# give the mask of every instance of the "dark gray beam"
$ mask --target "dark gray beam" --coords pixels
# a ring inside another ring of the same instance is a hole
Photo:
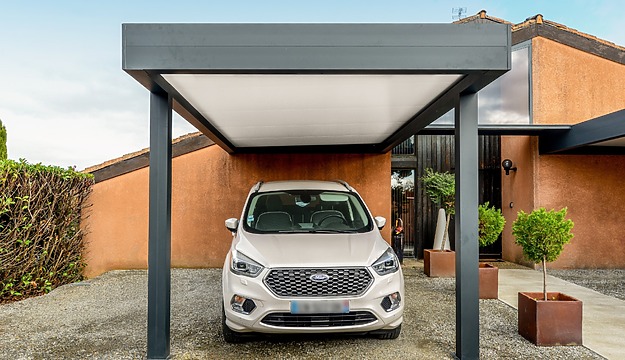
[[[478,270],[479,262],[478,239],[478,108],[477,94],[466,94],[460,96],[458,105],[455,112],[455,122],[456,132],[455,136],[456,192],[455,240],[456,262],[456,356],[461,359],[479,359],[479,290]]]
[[[171,164],[172,150],[171,146],[172,136],[172,99],[163,91],[152,91],[150,95],[150,157],[149,180],[149,233],[148,256],[148,317],[147,340],[147,359],[165,359],[169,357],[170,351],[170,302],[171,280],[170,275],[171,255]]]
[[[583,153],[580,148],[597,143],[618,138],[625,137],[625,109],[592,119],[572,126],[570,130],[561,134],[540,136],[539,141],[540,154],[569,153]],[[598,150],[593,148],[590,153]]]
[[[122,24],[122,68],[129,72],[136,70],[155,70],[163,73],[170,72],[234,73],[241,72],[295,73],[328,71],[347,72],[385,72],[454,73],[472,71],[509,70],[510,26],[501,24],[263,24]]]

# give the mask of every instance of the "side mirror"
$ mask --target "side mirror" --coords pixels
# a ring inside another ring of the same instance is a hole
[[[226,220],[225,221],[225,225],[227,229],[234,233],[238,231],[237,230],[239,225],[239,220],[235,218],[230,218]]]
[[[385,218],[380,216],[376,216],[374,219],[377,227],[378,227],[379,230],[383,229],[386,223],[386,219]]]

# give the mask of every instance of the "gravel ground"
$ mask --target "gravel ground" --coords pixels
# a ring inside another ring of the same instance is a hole
[[[455,330],[454,279],[427,278],[423,273],[421,262],[413,262],[404,267],[407,305],[402,333],[397,340],[380,340],[364,336],[326,336],[320,337],[302,336],[259,338],[250,342],[236,345],[226,344],[221,338],[220,301],[220,269],[176,269],[172,270],[171,354],[174,359],[369,359],[391,358],[454,359]],[[0,359],[140,359],[146,357],[147,271],[114,271],[85,282],[61,287],[44,296],[0,306]],[[516,310],[496,300],[480,300],[481,359],[603,359],[585,347],[536,347],[517,334]]]

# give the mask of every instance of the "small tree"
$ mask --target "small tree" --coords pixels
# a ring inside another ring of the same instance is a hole
[[[528,214],[522,211],[519,212],[517,219],[512,226],[512,232],[515,237],[515,243],[521,246],[524,254],[527,259],[535,263],[542,262],[543,274],[543,290],[544,300],[547,301],[546,278],[546,263],[555,261],[561,253],[565,244],[569,242],[573,236],[571,232],[574,224],[572,220],[565,218],[568,208],[564,208],[559,211],[552,210],[547,212],[543,207]]]
[[[1,120],[0,121],[0,160],[8,159],[7,158],[7,144],[6,146],[7,138],[7,134],[6,129]]]
[[[494,207],[489,207],[489,203],[487,201],[486,203],[478,206],[478,214],[479,218],[478,223],[478,232],[479,246],[484,247],[492,244],[496,241],[503,230],[505,225],[505,219],[501,212],[501,210]]]
[[[425,175],[420,178],[424,186],[426,192],[430,198],[437,206],[441,206],[445,209],[446,215],[446,222],[443,241],[440,250],[443,251],[447,242],[448,232],[451,216],[455,214],[455,175],[448,172],[436,172],[429,168],[425,170]]]

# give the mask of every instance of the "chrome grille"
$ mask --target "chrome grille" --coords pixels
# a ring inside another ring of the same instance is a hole
[[[350,326],[363,325],[375,322],[377,319],[373,314],[367,311],[356,311],[343,314],[303,314],[275,313],[269,314],[263,318],[262,323],[268,325],[280,327],[333,327]]]
[[[371,275],[366,268],[285,268],[271,270],[264,280],[265,284],[275,295],[283,297],[313,297],[336,296],[357,296],[363,294],[368,288],[373,280]],[[325,275],[329,278],[325,281],[312,281],[311,276],[321,274]]]

